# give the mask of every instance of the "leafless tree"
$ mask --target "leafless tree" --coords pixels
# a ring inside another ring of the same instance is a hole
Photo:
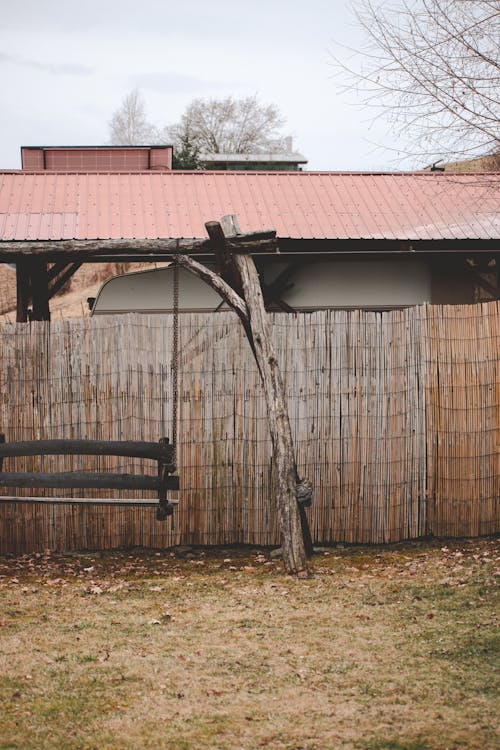
[[[355,92],[364,105],[375,108],[375,118],[378,114],[387,115],[396,134],[406,142],[406,150],[415,156],[435,158],[467,158],[487,154],[497,154],[500,150],[500,7],[497,0],[399,0],[389,3],[378,0],[352,0],[352,6],[357,22],[365,33],[366,47],[352,51],[349,61],[344,53],[336,53],[335,63],[343,74],[347,73],[346,91]]]
[[[136,88],[125,96],[118,110],[115,111],[109,124],[110,142],[113,145],[136,145],[149,144],[157,142],[159,137],[157,129],[147,121],[144,102],[140,93]]]
[[[171,143],[179,150],[182,145],[182,139],[188,132],[191,145],[201,153],[255,153],[268,151],[272,148],[277,150],[283,148],[283,139],[280,139],[279,129],[285,122],[276,106],[272,104],[267,105],[259,102],[256,95],[238,100],[230,96],[223,99],[213,99],[209,100],[197,99],[192,101],[178,123],[165,128],[163,140]]]

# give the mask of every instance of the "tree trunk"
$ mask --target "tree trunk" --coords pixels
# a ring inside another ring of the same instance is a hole
[[[297,473],[286,400],[279,366],[272,342],[270,328],[264,304],[259,278],[251,255],[234,253],[234,262],[242,281],[244,298],[247,306],[255,356],[260,370],[267,408],[268,420],[272,443],[275,474],[275,490],[284,564],[288,573],[307,573],[308,567],[300,514],[297,499]]]

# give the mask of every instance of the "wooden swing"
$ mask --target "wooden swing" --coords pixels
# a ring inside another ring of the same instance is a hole
[[[173,261],[173,298],[172,389],[173,406],[172,415],[172,442],[164,436],[158,442],[136,441],[116,441],[73,439],[61,439],[6,442],[5,435],[0,434],[0,487],[71,489],[118,489],[155,491],[158,495],[157,501],[138,499],[125,499],[46,497],[0,497],[0,501],[32,503],[62,503],[95,505],[157,507],[156,519],[161,521],[172,515],[177,503],[167,499],[168,491],[179,490],[179,477],[172,474],[175,470],[177,434],[178,366],[179,343],[178,326],[179,302],[179,266]],[[3,472],[3,459],[11,457],[27,457],[37,455],[76,455],[115,456],[148,459],[157,462],[157,475],[86,472]]]

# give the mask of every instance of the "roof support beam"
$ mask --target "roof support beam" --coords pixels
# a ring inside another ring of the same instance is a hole
[[[30,278],[27,261],[18,261],[16,264],[16,285],[17,291],[16,322],[28,322],[28,310],[31,297],[30,291]]]
[[[179,264],[209,283],[238,313],[243,320],[247,314],[245,306],[230,286],[219,276],[195,261],[188,253],[194,252],[201,247],[212,248],[211,240],[158,240],[65,240],[57,242],[26,242],[0,243],[0,262],[5,254],[11,261],[15,260],[17,267],[17,323],[29,320],[50,320],[49,300],[80,266],[89,253],[93,261],[100,261],[103,254],[119,250],[121,260],[129,250],[146,260],[156,260],[153,250],[158,247],[168,260],[176,259]],[[227,242],[228,248],[237,249],[241,252],[266,251],[275,251],[275,232],[271,230],[264,232],[256,232],[240,235]],[[53,255],[57,264],[53,269],[47,270],[47,262]],[[63,265],[63,258],[72,261]],[[56,277],[51,286],[49,279]],[[32,311],[28,310],[31,299]]]
[[[41,258],[32,258],[17,262],[16,266],[17,276],[17,295],[16,318],[17,322],[25,322],[29,320],[50,320],[49,303],[49,286],[47,268],[47,263]],[[30,311],[30,301],[32,306]]]
[[[49,295],[47,269],[47,263],[42,259],[37,259],[30,260],[31,289],[32,299],[32,319],[37,320],[50,320],[49,303]]]
[[[49,285],[49,300],[58,293],[66,283],[82,265],[81,261],[76,263],[66,264],[58,264],[54,267],[62,266],[59,270],[59,275],[53,276],[53,281]]]
[[[141,262],[167,260],[174,254],[190,254],[199,257],[213,258],[214,249],[210,239],[163,239],[148,239],[59,240],[55,241],[14,241],[0,242],[0,262],[15,263],[19,259],[42,255],[47,262]],[[228,248],[237,250],[242,241],[253,255],[278,252],[282,255],[300,255],[304,258],[336,256],[355,257],[359,255],[405,255],[459,253],[470,256],[483,253],[496,254],[499,250],[498,240],[480,239],[429,240],[367,239],[303,239],[281,238],[273,241],[270,232],[256,232],[242,235],[243,241],[238,238],[228,238]]]
[[[100,260],[100,256],[111,255],[123,256],[128,253],[154,261],[158,254],[172,255],[190,253],[200,253],[213,254],[213,248],[210,239],[163,239],[136,239],[97,239],[93,240],[73,239],[57,240],[0,242],[0,262],[14,262],[17,258],[39,256],[54,262],[66,257],[75,262],[81,258]],[[275,231],[261,231],[244,234],[228,242],[229,249],[240,249],[243,244],[248,252],[267,252],[276,248]]]

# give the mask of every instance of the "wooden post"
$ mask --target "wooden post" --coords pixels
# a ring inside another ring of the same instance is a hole
[[[245,251],[239,252],[233,249],[233,264],[243,291],[243,298],[247,308],[248,320],[245,327],[261,376],[266,402],[275,468],[275,495],[284,561],[287,572],[308,575],[307,554],[313,552],[307,519],[297,503],[297,488],[298,478],[285,394],[278,362],[271,339],[271,332],[265,307],[259,278],[252,256]],[[225,235],[218,222],[209,222],[204,226],[215,245],[225,241]],[[225,217],[224,221],[227,234],[238,234],[235,217]]]
[[[49,282],[47,270],[47,263],[38,258],[16,260],[17,311],[16,318],[17,322],[26,322],[29,318],[33,320],[50,320],[49,305]],[[32,312],[30,316],[28,309],[30,299],[32,303]]]
[[[234,253],[234,262],[241,276],[244,296],[248,309],[254,351],[260,370],[266,401],[268,420],[273,448],[273,456],[275,468],[275,489],[284,563],[288,572],[296,572],[307,571],[307,560],[296,493],[297,473],[289,420],[283,384],[278,362],[271,339],[270,329],[259,280],[253,259],[250,255]]]
[[[30,298],[30,289],[29,274],[27,264],[25,260],[16,260],[16,296],[17,300],[16,311],[16,322],[27,322],[28,318],[28,306]]]
[[[49,285],[47,271],[47,263],[42,260],[37,259],[33,259],[30,263],[31,285],[33,308],[32,320],[50,320],[49,305]]]

